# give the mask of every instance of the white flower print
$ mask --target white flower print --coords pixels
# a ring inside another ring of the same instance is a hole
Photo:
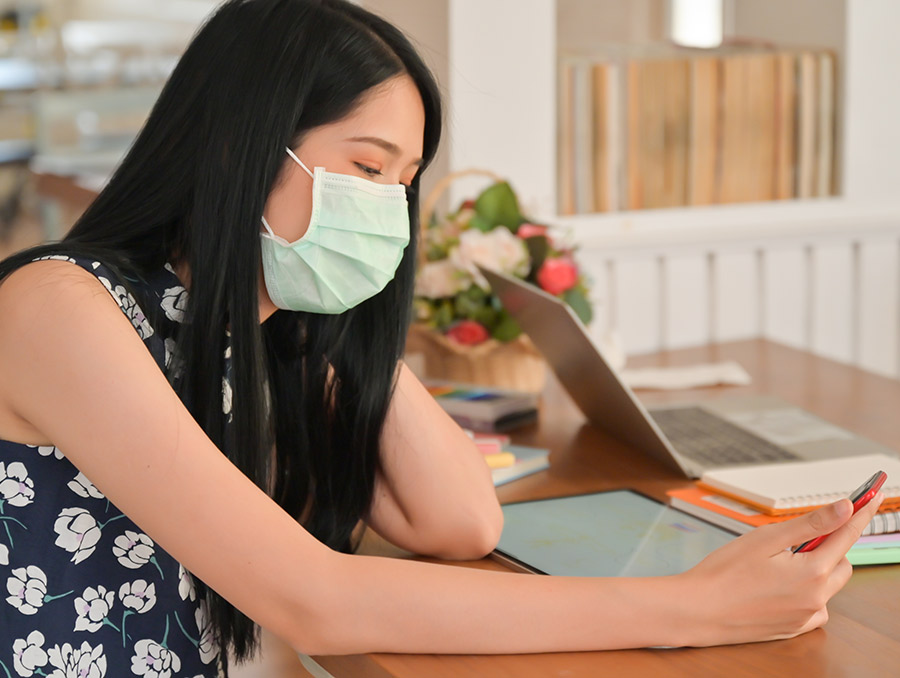
[[[9,550],[6,545],[0,544],[0,565],[9,565]]]
[[[30,633],[26,639],[16,639],[13,644],[13,656],[14,668],[17,674],[25,678],[29,678],[34,675],[35,670],[45,666],[48,661],[47,652],[42,648],[45,639],[42,633],[36,630]]]
[[[120,588],[118,594],[119,598],[125,607],[142,614],[153,608],[157,600],[154,583],[148,584],[145,580],[139,579],[133,582],[123,584]]]
[[[34,483],[28,475],[26,467],[20,462],[13,462],[7,465],[0,461],[0,497],[12,506],[21,507],[31,504],[34,498]]]
[[[79,472],[74,479],[67,484],[70,489],[79,496],[86,498],[105,499],[105,497],[91,482],[83,473]]]
[[[85,508],[65,508],[60,513],[54,525],[54,530],[58,535],[55,544],[74,554],[70,562],[77,564],[88,558],[95,551],[96,545],[101,536],[101,530],[93,516]]]
[[[199,643],[198,647],[200,654],[201,661],[205,664],[209,664],[218,656],[218,650],[213,629],[208,613],[208,604],[204,599],[195,612],[195,620],[199,634]]]
[[[132,295],[128,292],[124,286],[120,285],[113,286],[109,280],[102,276],[97,276],[99,281],[104,285],[117,302],[120,307],[129,319],[141,338],[145,340],[154,335],[154,331],[142,310]]]
[[[165,358],[164,363],[166,368],[169,368],[176,351],[177,344],[173,338],[166,338],[164,341],[165,354]]]
[[[174,672],[180,671],[181,665],[180,659],[175,653],[149,638],[138,641],[135,645],[131,668],[132,673],[139,676],[146,676],[146,678],[170,678]]]
[[[47,590],[47,579],[45,574],[39,567],[31,565],[26,568],[12,569],[12,575],[7,580],[7,590],[10,594],[6,599],[9,604],[18,609],[20,613],[27,615],[34,615],[45,601]]]
[[[102,644],[93,648],[85,641],[78,650],[66,643],[61,646],[57,645],[50,649],[48,654],[50,665],[56,668],[47,678],[104,678],[106,674],[107,663]]]
[[[63,453],[56,447],[51,445],[49,446],[27,446],[32,448],[36,448],[39,454],[46,457],[52,455],[53,455],[60,460],[64,458]]]
[[[75,259],[71,257],[63,255],[47,255],[35,259],[35,261],[50,260],[56,260],[65,261],[71,263],[77,263]]]
[[[175,322],[182,323],[186,309],[188,296],[184,287],[180,286],[175,286],[164,291],[161,306],[164,311],[167,318]]]
[[[113,553],[117,558],[120,564],[129,569],[137,569],[149,562],[154,554],[154,544],[147,535],[128,530],[114,540]]]
[[[196,588],[191,574],[179,563],[179,575],[178,592],[182,600],[188,600],[188,598],[193,602],[196,598]]]
[[[233,394],[231,385],[227,377],[223,377],[222,381],[223,401],[223,414],[229,415],[232,410],[232,402]]]
[[[98,631],[104,624],[104,620],[108,617],[115,599],[115,593],[99,585],[96,589],[89,587],[85,589],[81,597],[77,597],[74,601],[74,606],[78,616],[75,623],[74,631],[87,631],[92,633]]]

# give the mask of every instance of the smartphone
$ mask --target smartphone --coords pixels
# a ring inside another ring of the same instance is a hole
[[[876,494],[883,485],[887,477],[886,473],[882,471],[878,471],[858,488],[848,496],[853,504],[853,512],[854,514],[868,503]],[[821,544],[828,535],[822,535],[797,546],[792,549],[794,553],[799,553],[811,551]]]

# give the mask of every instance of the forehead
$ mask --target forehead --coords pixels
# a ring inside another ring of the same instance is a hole
[[[417,87],[409,76],[401,75],[387,81],[364,95],[357,106],[349,115],[338,121],[320,127],[316,131],[337,141],[357,137],[376,137],[384,139],[398,146],[404,155],[414,158],[420,158],[423,151],[425,116],[424,107]]]

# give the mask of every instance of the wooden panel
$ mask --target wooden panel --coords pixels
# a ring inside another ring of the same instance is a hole
[[[663,347],[668,349],[694,346],[706,343],[710,338],[710,304],[708,267],[706,255],[698,252],[684,255],[667,257],[661,267],[661,314]]]
[[[900,322],[900,245],[894,238],[864,242],[859,247],[858,350],[859,366],[886,375],[896,377],[900,376],[900,366],[897,361],[900,344],[897,327]]]
[[[769,339],[797,347],[804,347],[807,341],[807,299],[808,295],[807,274],[807,257],[804,248],[797,246],[789,249],[773,248],[765,251],[762,260],[762,335]]]
[[[649,258],[632,260],[627,259],[617,262],[615,268],[613,298],[616,325],[621,335],[626,353],[630,354],[641,353],[658,350],[660,343],[659,308],[659,280],[657,260]]]
[[[816,246],[813,250],[811,280],[813,286],[811,304],[811,349],[819,355],[850,363],[854,358],[854,328],[856,324],[856,314],[854,310],[854,264],[853,247],[849,242]]]
[[[727,341],[760,336],[760,318],[759,279],[756,251],[726,251],[715,254],[711,264],[712,306],[712,339],[716,341]]]

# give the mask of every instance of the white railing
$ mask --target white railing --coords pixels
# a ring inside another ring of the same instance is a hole
[[[617,329],[627,352],[632,354],[761,336],[892,377],[900,377],[900,213],[895,206],[860,209],[836,200],[796,207],[775,206],[768,212],[759,206],[673,211],[564,220],[581,246],[579,258],[592,279],[597,316],[591,330],[599,337],[609,329]]]

